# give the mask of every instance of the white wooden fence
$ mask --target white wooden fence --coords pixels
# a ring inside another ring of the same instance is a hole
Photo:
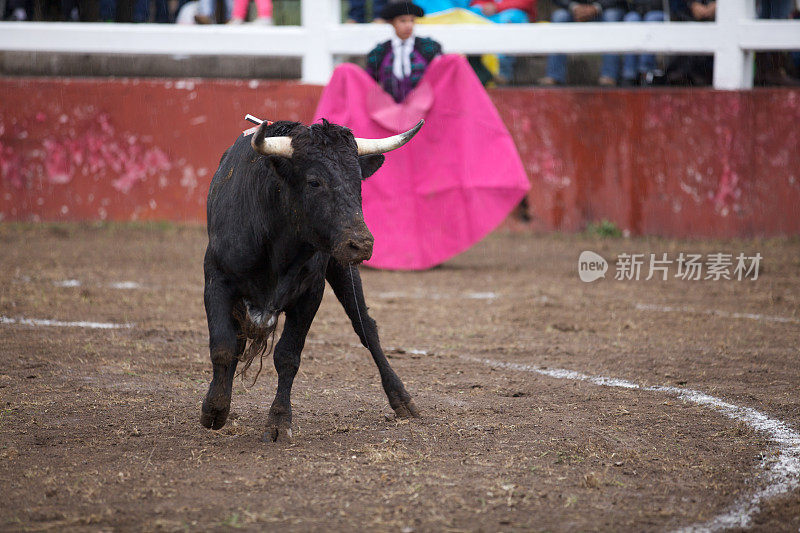
[[[332,72],[336,56],[363,54],[391,34],[391,26],[370,24],[356,25],[339,24],[340,0],[301,0],[302,26],[211,25],[205,26],[187,26],[154,24],[9,22],[0,24],[0,50],[91,53],[277,56],[302,57],[302,78],[305,83],[326,84]],[[425,25],[419,32],[441,42],[446,52],[472,54],[481,53],[531,54],[627,52],[714,54],[714,88],[732,90],[752,87],[753,67],[753,52],[763,50],[800,49],[800,22],[755,20],[753,0],[717,0],[717,21],[706,23],[607,23],[472,25]]]

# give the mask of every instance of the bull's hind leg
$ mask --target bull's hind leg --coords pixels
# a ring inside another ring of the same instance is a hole
[[[291,441],[292,431],[291,391],[294,379],[300,364],[300,358],[309,329],[320,304],[324,290],[324,281],[320,281],[300,297],[294,305],[286,310],[283,331],[274,351],[274,363],[278,376],[278,384],[275,398],[270,409],[265,433],[263,439],[267,441]]]
[[[381,378],[382,385],[391,406],[398,417],[405,418],[419,416],[418,410],[400,379],[391,367],[380,345],[376,323],[368,314],[358,267],[343,267],[332,258],[328,265],[326,275],[327,279],[351,321],[353,327],[360,339],[362,344],[369,350],[378,368]]]
[[[216,429],[223,427],[229,415],[233,381],[239,356],[244,349],[245,340],[240,333],[240,327],[233,314],[234,298],[234,290],[221,274],[206,265],[204,300],[208,323],[210,355],[213,368],[213,377],[202,405],[201,424],[207,428]]]

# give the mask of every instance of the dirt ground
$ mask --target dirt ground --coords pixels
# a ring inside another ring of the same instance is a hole
[[[261,442],[261,436],[277,378],[269,360],[255,387],[236,379],[231,420],[216,433],[199,426],[200,405],[211,376],[201,289],[205,229],[164,225],[22,225],[0,224],[0,323],[0,530],[280,530],[297,531],[663,531],[704,523],[756,492],[764,482],[763,460],[778,452],[768,436],[713,410],[655,391],[598,386],[589,382],[555,378],[499,364],[512,363],[625,379],[641,385],[664,385],[699,390],[736,405],[756,409],[796,430],[800,427],[798,344],[800,321],[800,239],[748,241],[680,241],[498,232],[466,253],[429,272],[405,273],[362,269],[367,301],[380,328],[384,348],[422,413],[418,420],[394,420],[373,364],[329,289],[311,330],[293,392],[294,438],[290,444]],[[605,279],[585,284],[578,279],[577,258],[582,250],[593,250],[611,261],[620,253],[760,253],[764,257],[757,281],[614,280],[613,263]],[[766,500],[748,528],[759,531],[799,531],[800,489]],[[132,324],[131,328],[101,329],[10,323],[21,318]]]

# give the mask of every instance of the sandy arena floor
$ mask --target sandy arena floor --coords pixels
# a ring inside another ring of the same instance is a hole
[[[269,360],[255,386],[236,380],[231,418],[221,431],[205,430],[197,420],[210,376],[202,287],[203,228],[154,225],[0,225],[0,229],[0,516],[1,530],[218,530],[537,531],[665,531],[695,525],[717,528],[745,521],[753,531],[797,531],[800,527],[800,356],[800,241],[675,241],[499,232],[440,268],[418,274],[362,270],[367,298],[391,361],[422,411],[422,419],[395,421],[380,386],[377,371],[330,290],[311,329],[293,394],[295,431],[291,445],[260,441],[277,378]],[[760,253],[764,257],[757,281],[614,280],[613,263],[605,279],[585,284],[578,279],[577,258],[582,250],[593,250],[611,261],[620,253]],[[627,381],[584,379],[561,370]]]

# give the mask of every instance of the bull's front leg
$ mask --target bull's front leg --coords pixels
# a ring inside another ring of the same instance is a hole
[[[262,438],[266,441],[290,441],[292,436],[292,428],[291,391],[294,379],[299,368],[301,355],[307,335],[314,317],[319,307],[324,290],[324,281],[321,280],[309,289],[294,305],[287,309],[284,327],[280,339],[275,348],[273,358],[278,377],[278,383],[276,395],[270,409],[266,429]]]
[[[370,352],[379,371],[382,385],[390,404],[397,417],[403,418],[418,417],[419,413],[410,395],[406,390],[402,382],[390,365],[381,347],[376,322],[369,316],[365,301],[359,272],[356,266],[341,266],[336,260],[330,259],[326,274],[327,279],[351,321],[353,328],[358,335],[362,343]]]
[[[234,297],[234,288],[219,271],[206,263],[204,299],[209,331],[209,340],[210,356],[213,367],[213,377],[202,405],[201,424],[207,428],[220,429],[226,422],[230,409],[233,382],[239,355],[244,349],[246,341],[240,333],[239,322],[233,317]]]

